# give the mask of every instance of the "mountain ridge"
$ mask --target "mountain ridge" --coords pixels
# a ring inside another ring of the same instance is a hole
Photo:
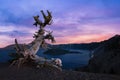
[[[120,35],[115,35],[115,36],[107,40],[103,41],[99,47],[94,51],[94,54],[93,52],[94,57],[89,60],[88,69],[90,72],[106,73],[116,74],[120,74],[120,68],[119,70],[120,64]]]

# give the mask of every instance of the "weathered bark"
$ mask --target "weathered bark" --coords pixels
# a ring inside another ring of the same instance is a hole
[[[33,24],[37,26],[37,25],[41,26],[38,28],[40,28],[37,33],[38,34],[33,34],[35,35],[34,37],[35,39],[31,42],[31,46],[28,48],[24,43],[22,47],[20,47],[17,41],[17,39],[15,39],[15,44],[16,52],[19,56],[20,57],[16,60],[12,62],[14,63],[10,64],[12,65],[16,63],[18,64],[18,67],[20,67],[20,65],[26,62],[27,62],[27,61],[29,58],[33,61],[39,65],[40,64],[46,64],[47,62],[47,65],[50,65],[56,68],[61,69],[58,67],[62,65],[60,64],[62,64],[60,59],[48,60],[42,57],[37,56],[37,54],[36,54],[38,51],[40,47],[45,48],[47,48],[47,43],[46,45],[45,39],[51,40],[51,42],[55,42],[55,40],[53,36],[52,37],[52,32],[48,31],[47,31],[44,29],[46,25],[49,25],[50,20],[51,22],[52,17],[50,12],[48,10],[47,13],[48,11],[48,16],[46,16],[43,12],[42,10],[43,17],[44,15],[44,21],[46,22],[42,23],[39,19],[38,20],[39,16],[35,16],[34,19],[36,22]],[[45,35],[46,31],[47,33],[49,34]],[[23,56],[20,56],[21,55]]]

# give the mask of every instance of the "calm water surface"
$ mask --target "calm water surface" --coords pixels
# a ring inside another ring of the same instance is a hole
[[[52,55],[40,54],[38,55],[46,58],[50,58],[48,59],[53,58],[60,58],[62,60],[63,64],[63,68],[66,69],[73,69],[77,67],[82,67],[88,64],[89,56],[89,51],[85,50],[81,50],[79,51],[83,54],[75,53],[70,53],[62,55]]]
[[[82,67],[88,64],[89,56],[89,51],[85,50],[78,50],[82,53],[70,53],[62,55],[49,55],[43,54],[40,52],[37,53],[38,55],[49,59],[54,58],[60,58],[61,59],[63,63],[61,64],[63,64],[63,68],[66,69],[73,69],[77,67]],[[11,58],[8,56],[8,53],[12,52],[10,51],[12,50],[8,51],[7,52],[5,51],[0,51],[1,52],[0,57],[0,62],[4,62],[9,61],[7,60]]]

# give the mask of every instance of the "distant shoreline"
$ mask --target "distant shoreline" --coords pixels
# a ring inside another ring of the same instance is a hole
[[[74,51],[72,51],[64,49],[54,48],[56,49],[49,49],[42,54],[53,55],[59,55],[70,54],[74,54],[72,53],[77,54],[82,54],[82,52]]]

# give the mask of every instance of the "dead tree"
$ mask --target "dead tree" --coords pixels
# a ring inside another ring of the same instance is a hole
[[[15,39],[15,44],[16,52],[19,56],[18,59],[14,60],[11,65],[15,64],[16,62],[19,68],[23,63],[27,62],[28,59],[32,59],[30,60],[33,61],[33,62],[41,64],[47,61],[48,63],[54,67],[57,66],[55,67],[59,69],[58,65],[61,66],[62,64],[61,60],[60,59],[48,60],[44,59],[46,58],[41,57],[36,54],[41,46],[41,48],[45,48],[46,50],[47,46],[46,41],[44,40],[48,39],[46,40],[51,40],[51,42],[55,42],[55,40],[53,36],[52,37],[52,32],[50,31],[46,31],[45,28],[46,25],[50,25],[50,22],[52,19],[51,13],[47,10],[48,16],[45,15],[43,11],[41,11],[44,18],[44,22],[43,23],[40,19],[39,21],[39,16],[34,16],[35,23],[32,25],[39,26],[39,29],[33,37],[34,39],[31,43],[30,47],[27,47],[27,45],[23,44],[22,47],[20,47],[17,41],[17,39]],[[47,33],[47,35],[44,34]]]

